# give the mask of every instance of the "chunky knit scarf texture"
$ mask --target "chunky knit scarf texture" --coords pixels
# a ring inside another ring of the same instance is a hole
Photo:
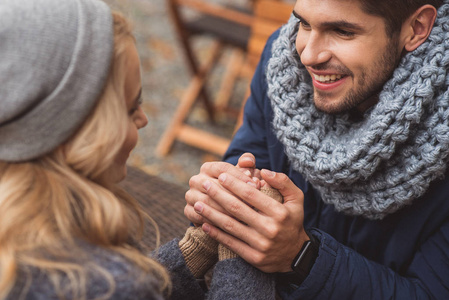
[[[405,55],[390,80],[386,82],[380,94],[378,103],[366,113],[362,121],[353,122],[348,114],[330,115],[317,110],[313,102],[313,89],[309,75],[301,63],[294,45],[299,22],[293,16],[282,29],[278,38],[273,44],[272,55],[267,67],[268,94],[274,111],[273,127],[279,140],[283,143],[287,155],[294,169],[302,174],[320,193],[324,202],[334,205],[337,211],[350,215],[360,215],[370,219],[381,219],[411,203],[425,193],[432,181],[444,175],[449,158],[449,75],[449,0],[439,9],[436,23],[427,41],[414,51]]]

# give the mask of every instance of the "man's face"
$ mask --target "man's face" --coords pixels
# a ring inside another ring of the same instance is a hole
[[[355,108],[362,112],[377,102],[378,94],[386,81],[390,78],[400,59],[401,50],[397,38],[389,39],[385,31],[385,23],[382,18],[363,13],[357,0],[297,0],[294,10],[294,14],[301,19],[296,41],[296,47],[302,63],[307,69],[313,81],[314,93],[314,101],[317,108],[328,113],[339,113],[348,111]]]

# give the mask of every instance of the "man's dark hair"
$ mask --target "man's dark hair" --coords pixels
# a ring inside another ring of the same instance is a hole
[[[415,12],[419,8],[424,5],[429,4],[438,9],[443,4],[443,0],[359,0],[362,9],[365,13],[381,17],[386,20],[386,30],[387,36],[392,37],[400,32],[403,22]]]

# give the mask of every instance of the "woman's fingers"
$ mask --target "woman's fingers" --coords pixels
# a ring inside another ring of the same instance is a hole
[[[244,153],[244,154],[240,156],[237,166],[241,168],[251,168],[251,169],[255,168],[256,164],[256,160],[253,154],[249,153]]]

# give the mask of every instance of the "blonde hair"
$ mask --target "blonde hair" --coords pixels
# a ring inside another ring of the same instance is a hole
[[[0,162],[0,299],[6,298],[16,282],[19,272],[26,274],[29,268],[37,268],[48,275],[54,286],[56,293],[62,298],[69,294],[78,299],[86,299],[87,267],[78,261],[88,260],[88,253],[84,253],[80,245],[83,241],[99,246],[119,254],[142,270],[142,275],[150,274],[159,280],[161,293],[170,287],[168,274],[162,266],[137,250],[139,241],[143,234],[144,222],[148,219],[155,225],[133,198],[129,196],[107,177],[108,171],[126,137],[127,113],[124,98],[124,88],[126,61],[125,48],[135,41],[128,23],[119,13],[113,13],[114,21],[114,57],[109,76],[103,92],[93,112],[75,135],[66,143],[51,153],[35,160],[21,163]],[[102,298],[106,299],[111,296],[115,289],[114,277],[99,266],[88,262],[109,284],[109,290]],[[62,278],[67,278],[70,284],[68,288],[61,285]]]

